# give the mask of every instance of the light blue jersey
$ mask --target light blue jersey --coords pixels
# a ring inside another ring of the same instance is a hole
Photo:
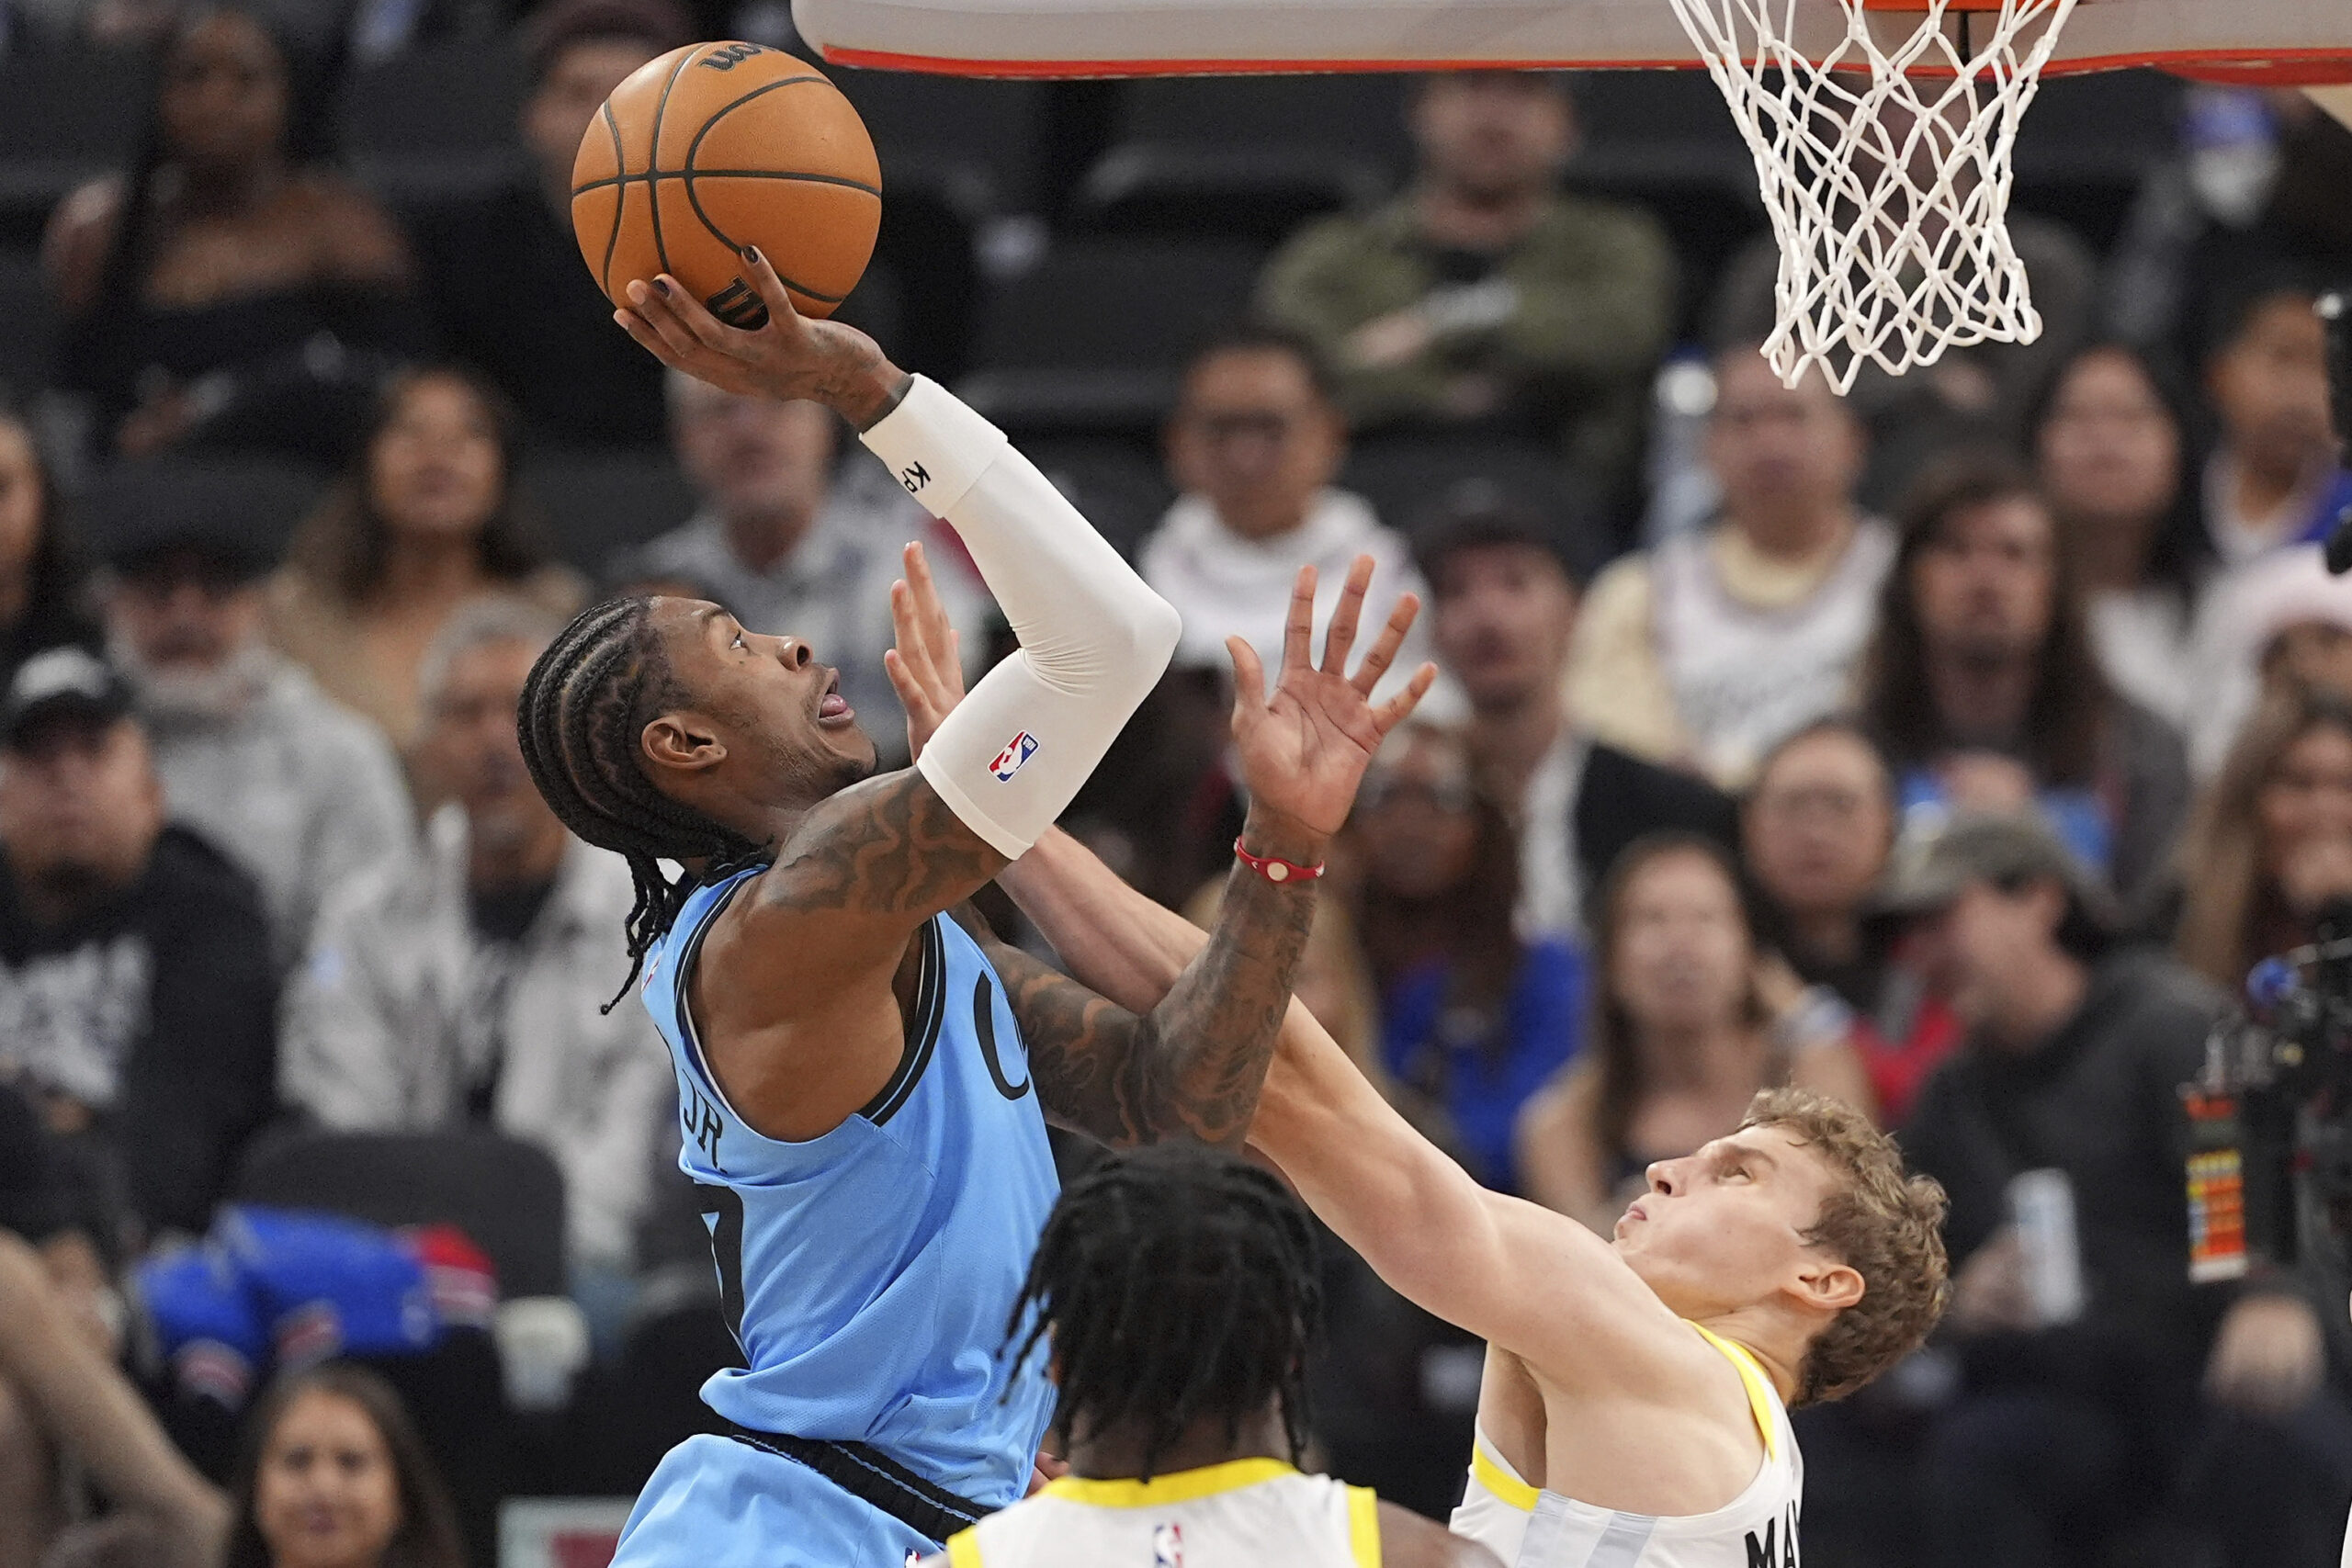
[[[1038,1359],[1016,1375],[998,1349],[1058,1185],[1021,1037],[996,972],[973,940],[944,914],[920,929],[920,976],[899,1067],[873,1100],[838,1127],[805,1143],[776,1142],[752,1130],[729,1104],[704,1056],[685,1001],[685,984],[707,927],[759,872],[756,866],[696,890],[648,957],[643,997],[673,1055],[680,1089],[684,1169],[700,1189],[719,1271],[724,1307],[748,1365],[715,1374],[702,1396],[721,1417],[752,1432],[864,1444],[930,1484],[993,1509],[1020,1497],[1054,1405]],[[741,1439],[696,1438],[667,1458],[641,1496],[616,1562],[628,1568],[727,1568],[731,1559],[779,1568],[804,1562],[899,1568],[907,1552],[936,1546],[791,1459]]]

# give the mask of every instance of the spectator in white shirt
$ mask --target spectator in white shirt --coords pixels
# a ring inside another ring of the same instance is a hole
[[[1180,401],[1166,434],[1170,475],[1182,494],[1138,553],[1141,575],[1183,615],[1176,666],[1227,669],[1226,637],[1239,634],[1261,656],[1279,659],[1292,585],[1302,565],[1317,568],[1317,637],[1320,637],[1354,558],[1368,554],[1375,559],[1374,598],[1364,605],[1365,617],[1385,617],[1404,592],[1427,594],[1404,537],[1382,525],[1363,498],[1332,485],[1346,450],[1346,430],[1320,362],[1306,340],[1278,329],[1245,328],[1220,339],[1195,356],[1185,374]],[[1417,625],[1383,684],[1382,696],[1429,656],[1426,626]]]
[[[649,1017],[629,998],[606,1012],[602,1006],[625,986],[629,962],[611,935],[634,903],[633,881],[620,858],[573,840],[542,801],[523,763],[514,715],[530,666],[560,626],[539,611],[510,601],[480,601],[458,612],[431,646],[419,678],[426,720],[415,758],[421,773],[451,800],[430,821],[423,855],[387,867],[345,890],[326,907],[307,964],[288,986],[281,1039],[281,1088],[288,1101],[333,1129],[420,1132],[484,1126],[543,1145],[564,1174],[573,1290],[593,1320],[616,1318],[625,1306],[637,1231],[654,1198],[656,1141],[676,1111],[671,1068]]]
[[[1867,443],[1860,422],[1817,374],[1786,389],[1752,343],[1723,352],[1715,361],[1717,391],[1705,438],[1705,457],[1723,494],[1720,522],[1613,564],[1595,581],[1580,616],[1568,679],[1570,707],[1594,737],[1651,761],[1689,767],[1727,788],[1744,785],[1761,756],[1779,739],[1843,705],[1875,623],[1878,592],[1896,551],[1892,530],[1859,511],[1853,498]]]

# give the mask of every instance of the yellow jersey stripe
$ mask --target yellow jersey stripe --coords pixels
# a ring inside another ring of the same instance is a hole
[[[1260,1457],[1235,1461],[1154,1477],[1150,1480],[1089,1480],[1069,1475],[1051,1482],[1041,1493],[1090,1506],[1113,1508],[1133,1508],[1184,1502],[1236,1491],[1296,1473],[1294,1466],[1272,1458]]]
[[[1375,1494],[1371,1488],[1348,1486],[1351,1551],[1355,1568],[1382,1568],[1382,1546]]]
[[[968,1528],[949,1538],[945,1544],[949,1568],[984,1568],[976,1529]]]
[[[1694,1322],[1690,1325],[1733,1364],[1743,1383],[1753,1416],[1770,1458],[1776,1454],[1775,1425],[1771,1416],[1774,1401],[1769,1380],[1747,1348],[1720,1337]]]
[[[1540,1489],[1517,1478],[1490,1453],[1481,1439],[1474,1442],[1472,1467],[1474,1475],[1486,1489],[1507,1506],[1519,1511],[1532,1514],[1541,1497]]]

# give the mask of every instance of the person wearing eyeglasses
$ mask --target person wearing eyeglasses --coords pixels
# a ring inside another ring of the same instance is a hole
[[[1374,558],[1376,597],[1364,604],[1367,616],[1382,617],[1408,592],[1429,598],[1405,538],[1382,525],[1366,500],[1332,484],[1346,451],[1347,433],[1322,362],[1307,340],[1279,329],[1248,327],[1225,334],[1197,353],[1185,372],[1178,405],[1165,434],[1168,468],[1180,497],[1138,551],[1138,567],[1145,581],[1179,610],[1184,622],[1174,667],[1226,670],[1225,637],[1238,633],[1263,658],[1279,660],[1291,588],[1302,566],[1317,567],[1316,636],[1319,640],[1355,557]],[[1426,628],[1416,626],[1394,668],[1409,671],[1430,656]],[[1403,678],[1392,673],[1376,696],[1384,701]]]

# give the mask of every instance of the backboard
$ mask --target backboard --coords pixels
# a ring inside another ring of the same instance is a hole
[[[1702,59],[1666,0],[793,0],[800,34],[831,63],[976,75],[1056,77],[1492,67],[1701,68]],[[2155,65],[2205,77],[2279,85],[2352,82],[2352,0],[2079,0],[2049,59],[2048,73]],[[1794,45],[1815,57],[1834,48],[1848,28],[1842,0],[1796,0]],[[1895,12],[1885,18],[1892,28],[1908,28],[1917,17]]]

